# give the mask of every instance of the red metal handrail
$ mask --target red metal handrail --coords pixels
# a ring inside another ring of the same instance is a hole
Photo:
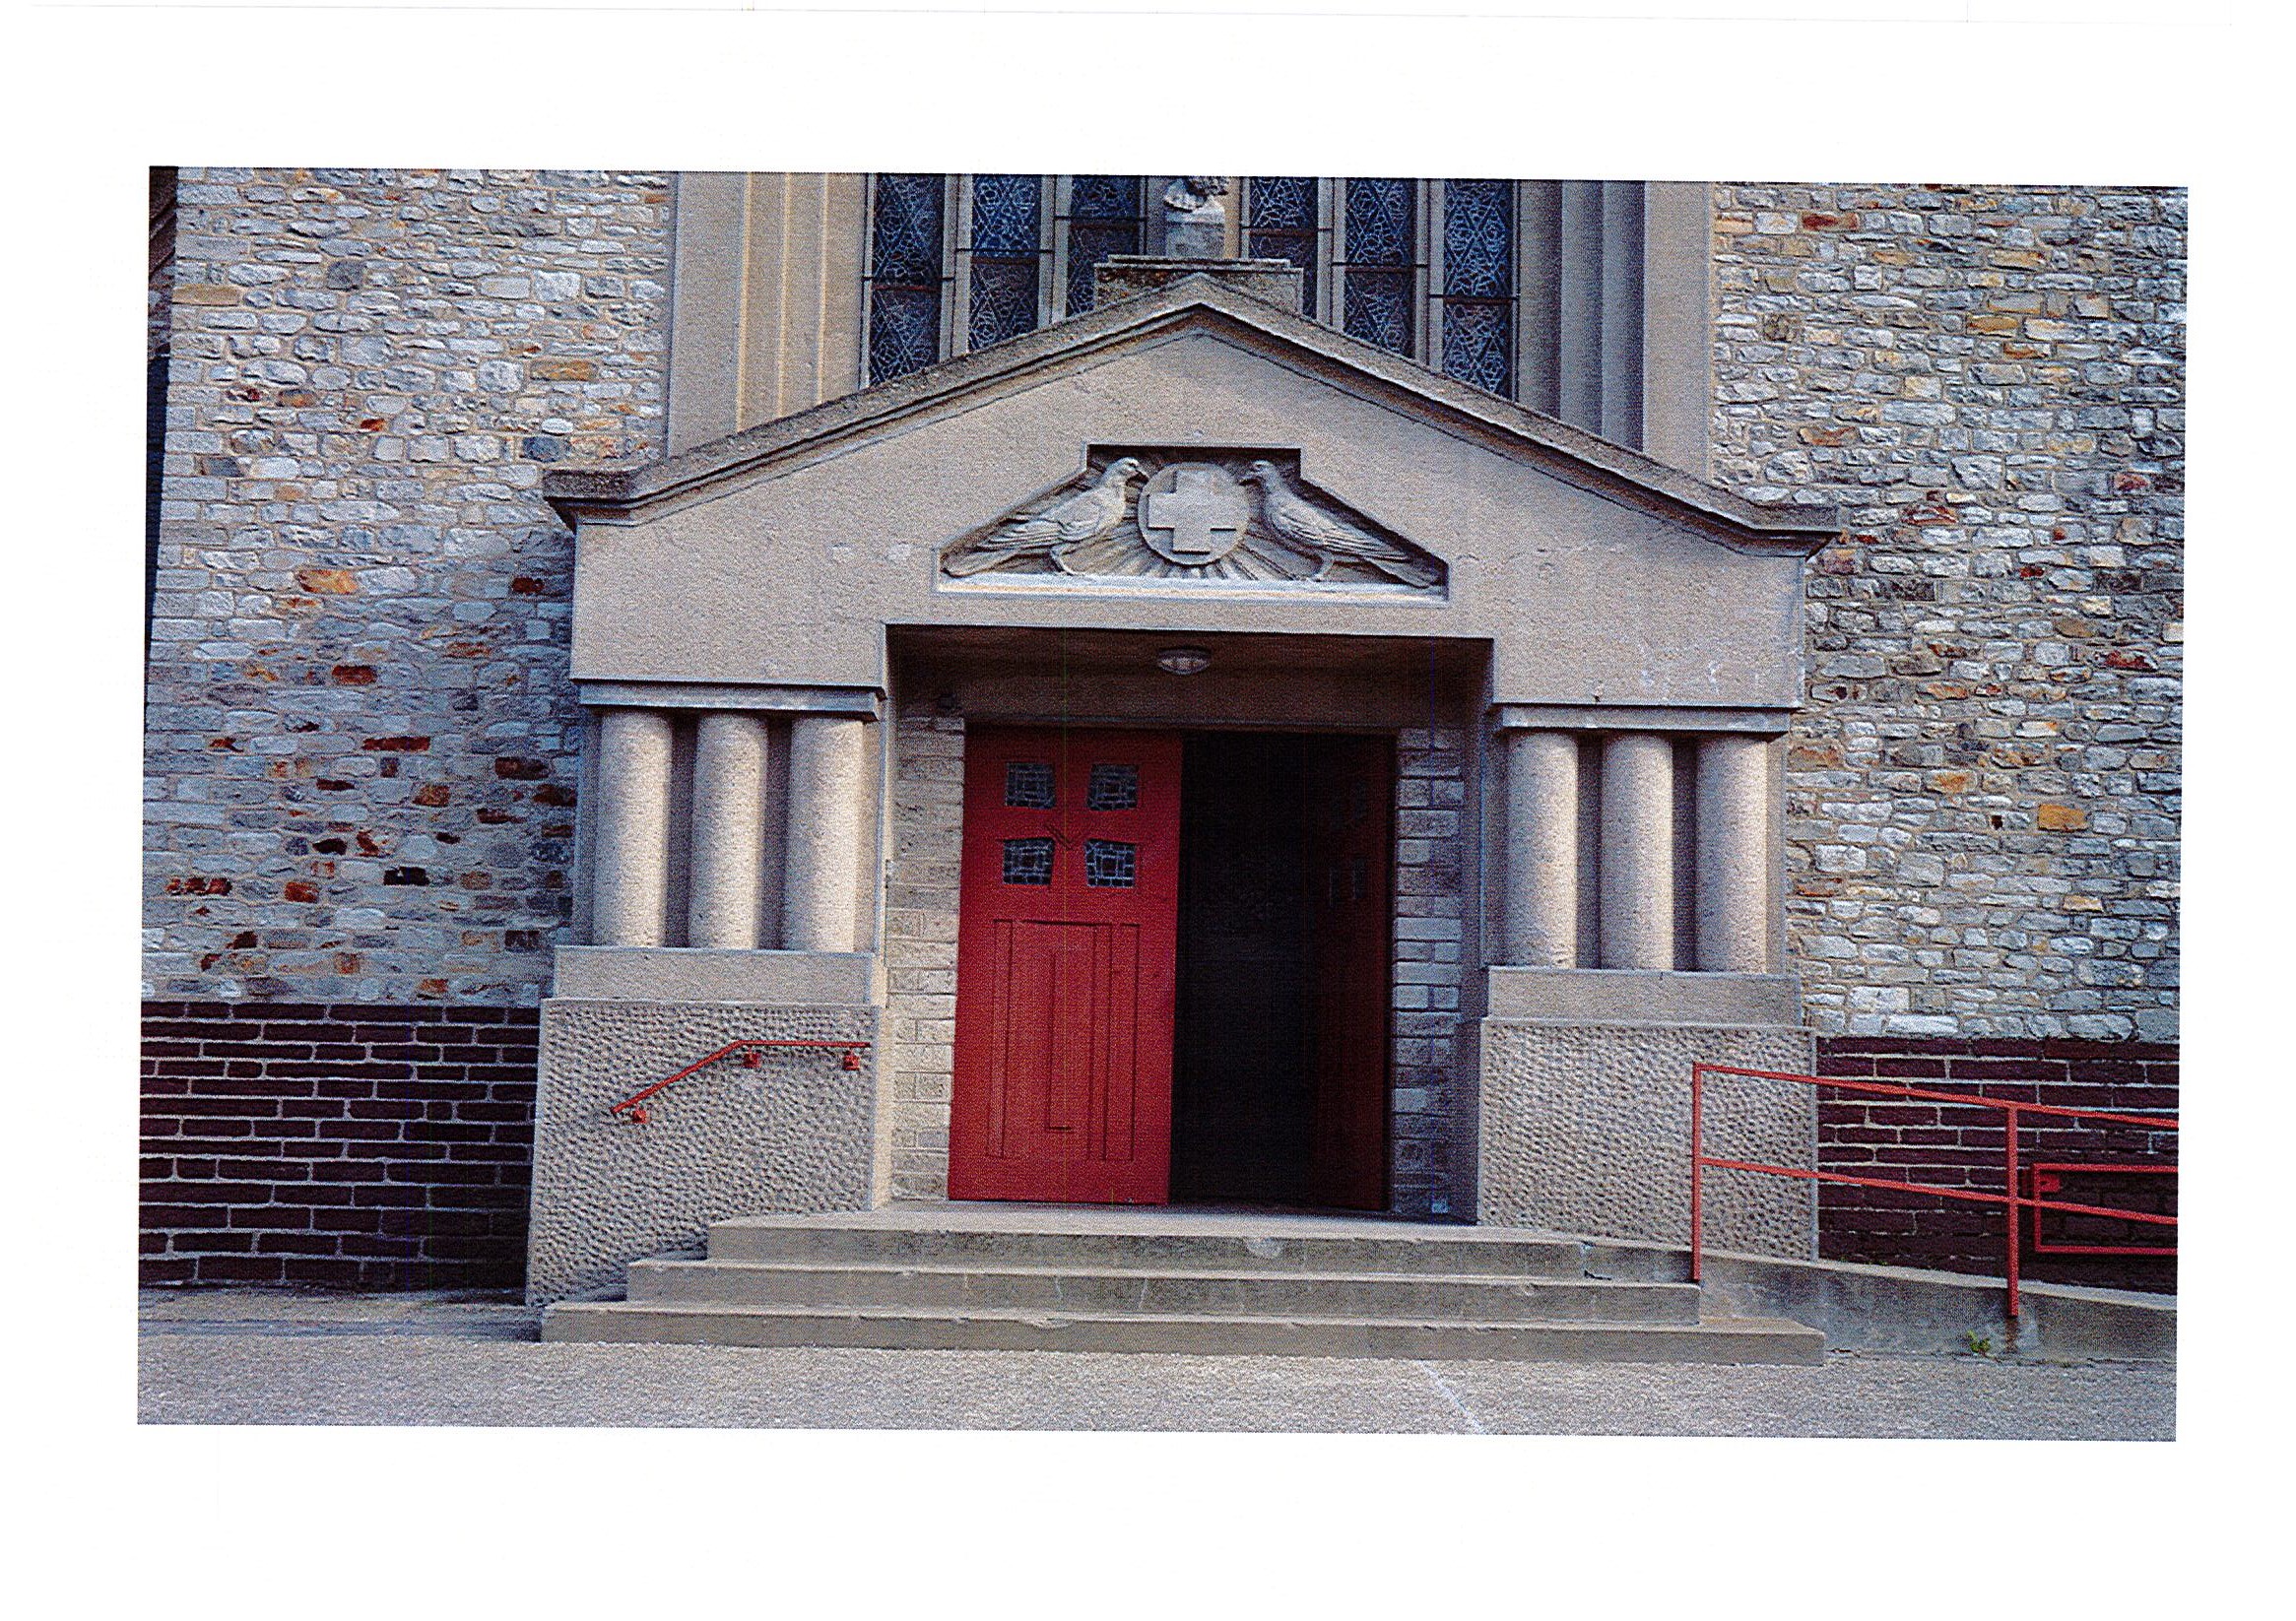
[[[2006,1315],[2013,1323],[2019,1315],[2020,1260],[2020,1209],[2034,1211],[2035,1247],[2040,1250],[2040,1212],[2047,1209],[2119,1218],[2147,1224],[2177,1226],[2176,1216],[2043,1199],[2039,1185],[2030,1193],[2019,1193],[2018,1151],[2022,1117],[2034,1115],[2107,1121],[2162,1132],[2179,1132],[2179,1122],[2173,1117],[2135,1115],[2098,1109],[2012,1102],[1978,1095],[1695,1062],[1691,1073],[1690,1122],[1690,1276],[1693,1283],[1701,1279],[1703,1244],[1703,1172],[1708,1168],[1739,1170],[1807,1181],[1914,1192],[2006,1207]],[[1710,1074],[1782,1081],[1897,1098],[1978,1106],[2002,1112],[2004,1119],[2004,1192],[2001,1194],[1708,1156],[1703,1149],[1703,1094],[1705,1077]],[[2138,1170],[2119,1162],[2093,1166],[2052,1164],[2035,1170]],[[2174,1249],[2102,1248],[2078,1253],[2174,1254]],[[2173,1164],[2140,1168],[2173,1173]]]
[[[850,1071],[860,1070],[860,1054],[870,1049],[871,1042],[856,1040],[793,1039],[748,1039],[733,1041],[614,1105],[609,1114],[619,1115],[628,1111],[631,1124],[644,1125],[651,1119],[645,1101],[671,1085],[730,1056],[740,1054],[745,1068],[758,1068],[764,1049],[810,1049],[841,1051],[841,1069]]]

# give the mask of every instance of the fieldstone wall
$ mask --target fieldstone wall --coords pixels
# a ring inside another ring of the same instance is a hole
[[[1813,561],[1809,587],[1810,703],[1791,737],[1787,778],[1788,935],[1814,1027],[1851,1036],[2176,1039],[2186,199],[2175,190],[1731,184],[1715,186],[1713,477],[1756,499],[1841,503],[1852,532]]]
[[[146,996],[171,999],[535,1005],[567,916],[578,718],[566,670],[572,539],[534,492],[542,466],[661,451],[669,249],[669,179],[643,173],[180,169],[169,317],[165,466],[148,679]]]

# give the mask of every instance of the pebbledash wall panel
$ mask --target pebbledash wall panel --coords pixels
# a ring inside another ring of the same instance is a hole
[[[288,1284],[372,1288],[511,1287],[522,1281],[526,1241],[538,1027],[535,1009],[340,1004],[147,1003],[144,1012],[141,1277],[145,1283]]]

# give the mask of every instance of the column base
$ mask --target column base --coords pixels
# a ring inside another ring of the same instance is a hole
[[[1579,969],[1495,965],[1489,969],[1487,1012],[1492,1017],[1559,1022],[1648,1024],[1797,1025],[1801,1022],[1800,982],[1796,975],[1740,974],[1646,969]]]
[[[559,946],[555,952],[553,990],[555,997],[586,1000],[675,1003],[731,1003],[748,1005],[870,1005],[883,1002],[880,960],[874,953],[668,947]]]

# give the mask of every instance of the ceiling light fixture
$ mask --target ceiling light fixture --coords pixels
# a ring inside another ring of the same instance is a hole
[[[1212,661],[1211,653],[1204,648],[1191,646],[1176,646],[1161,650],[1156,659],[1157,666],[1165,672],[1177,676],[1192,676],[1208,669]]]

